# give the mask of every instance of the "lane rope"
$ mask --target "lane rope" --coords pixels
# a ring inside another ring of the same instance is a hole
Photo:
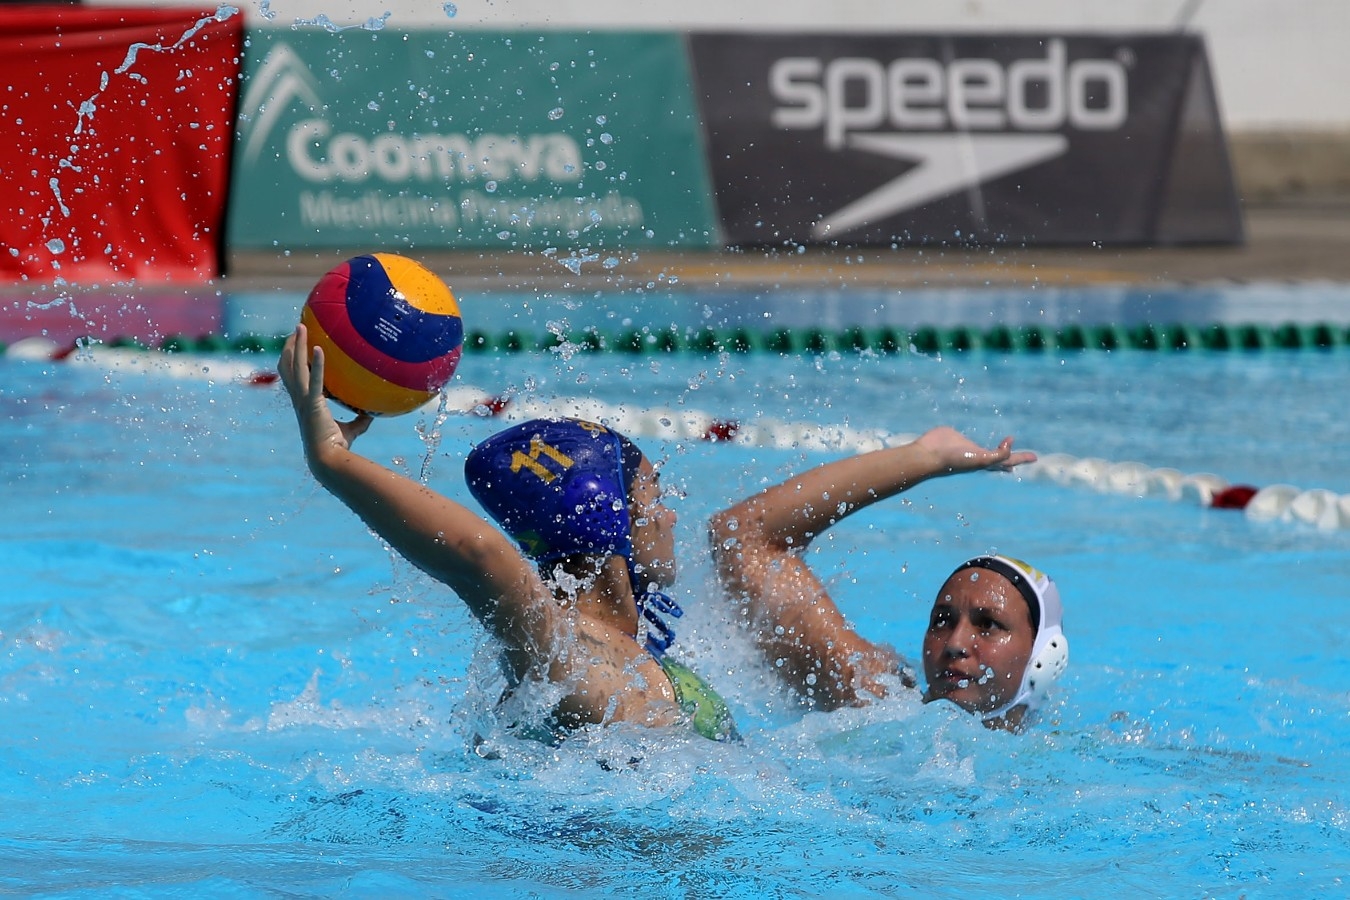
[[[611,333],[591,327],[565,333],[553,332],[468,330],[463,341],[465,353],[523,353],[556,350],[565,347],[578,352],[607,352],[639,355],[665,353],[775,353],[792,355],[835,352],[916,353],[971,352],[1027,353],[1134,350],[1152,352],[1301,350],[1330,350],[1350,346],[1350,325],[1330,322],[1241,323],[1201,325],[1177,322],[1128,325],[1071,323],[1055,326],[1042,324],[934,327],[854,326],[831,329],[811,327],[752,328],[748,327],[637,327]],[[287,335],[204,335],[194,338],[178,334],[166,337],[154,348],[130,337],[116,337],[100,345],[115,349],[156,349],[174,353],[278,353]],[[22,339],[16,346],[31,340],[44,341],[39,337]]]
[[[470,385],[456,384],[443,391],[440,399],[427,404],[422,411],[490,417],[508,422],[561,415],[600,421],[633,437],[671,441],[690,440],[789,450],[860,453],[911,442],[917,435],[839,425],[792,422],[766,417],[747,422],[721,418],[700,410],[669,407],[643,407],[609,403],[586,397],[544,399],[496,394]],[[1049,452],[1017,470],[1022,477],[1125,496],[1160,498],[1212,508],[1241,510],[1250,520],[1301,523],[1325,530],[1350,528],[1350,495],[1283,484],[1261,487],[1231,483],[1214,473],[1183,473],[1177,469]],[[269,386],[279,381],[277,374],[241,359],[200,357],[94,345],[72,350],[45,340],[32,339],[10,346],[7,357],[88,366],[119,373],[154,374],[189,380],[227,381],[256,386]]]

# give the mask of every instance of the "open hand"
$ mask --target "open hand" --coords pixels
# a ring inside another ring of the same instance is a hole
[[[1005,437],[995,449],[983,448],[952,428],[944,426],[930,430],[915,441],[936,457],[940,469],[948,474],[988,469],[1007,471],[1023,464],[1035,461],[1035,454],[1028,451],[1013,451],[1013,437]]]
[[[373,420],[368,414],[359,414],[350,422],[338,422],[334,417],[323,391],[324,358],[322,348],[316,347],[310,353],[306,326],[299,324],[285,343],[278,364],[280,378],[289,396],[295,411],[306,453],[311,455],[326,447],[348,449],[353,441],[367,430]]]

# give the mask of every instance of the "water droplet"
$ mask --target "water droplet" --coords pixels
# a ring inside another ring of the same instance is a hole
[[[46,247],[54,254],[60,254],[64,252],[66,248],[64,242],[58,238],[53,238],[47,242]]]
[[[565,113],[563,107],[556,107],[548,112],[547,117],[552,121],[556,121],[562,118]]]

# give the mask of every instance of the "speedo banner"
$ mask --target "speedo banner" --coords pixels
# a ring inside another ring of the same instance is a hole
[[[219,275],[239,56],[244,31],[242,15],[226,5],[216,9],[82,8],[63,5],[0,6],[0,114],[5,139],[0,149],[0,280],[49,282],[200,281]]]
[[[234,248],[320,247],[531,248],[709,247],[719,244],[683,42],[680,35],[546,32],[342,31],[259,29],[248,35],[228,233]]]
[[[788,35],[693,34],[689,40],[721,225],[729,244],[1041,244],[1235,242],[1242,240],[1241,218],[1204,46],[1198,38],[1181,35],[1099,36]]]

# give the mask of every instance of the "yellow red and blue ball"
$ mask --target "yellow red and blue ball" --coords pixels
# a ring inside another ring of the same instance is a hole
[[[409,412],[432,400],[453,376],[462,352],[463,327],[458,304],[450,288],[433,272],[411,259],[391,253],[376,253],[352,258],[326,273],[311,291],[301,315],[313,346],[323,347],[325,361],[324,388],[329,397],[356,411],[376,415],[394,415]]]

